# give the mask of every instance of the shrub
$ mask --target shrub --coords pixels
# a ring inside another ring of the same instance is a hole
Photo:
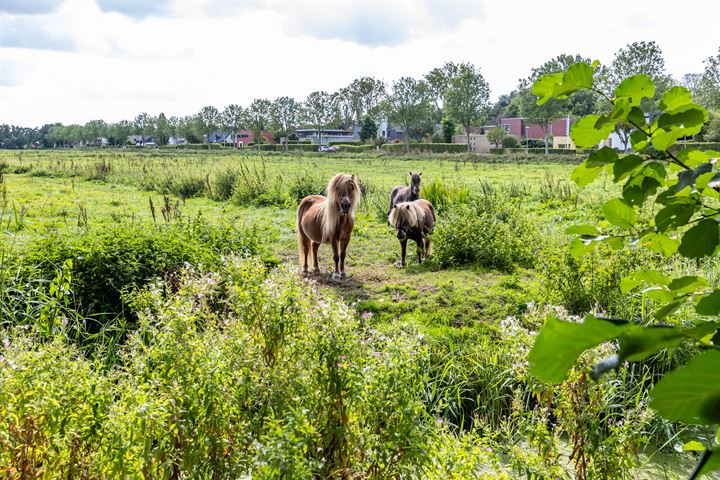
[[[467,153],[467,144],[437,143],[410,143],[410,152],[435,153]],[[405,153],[405,144],[403,143],[382,144],[381,150],[386,152],[395,153]]]
[[[507,136],[502,139],[502,147],[505,148],[513,148],[517,146],[518,142],[516,138],[511,136]]]
[[[326,180],[321,174],[313,174],[305,170],[303,173],[295,176],[291,181],[289,185],[289,193],[290,197],[298,202],[309,195],[322,195],[326,187]]]
[[[577,259],[570,254],[565,242],[555,241],[550,243],[539,253],[537,266],[539,279],[541,301],[548,304],[561,305],[572,314],[583,314],[593,310],[606,312],[626,318],[631,318],[640,311],[639,300],[622,293],[620,287],[621,279],[637,269],[650,269],[661,264],[657,256],[643,249],[614,250],[607,245],[601,245],[590,255]]]
[[[235,184],[240,173],[237,168],[232,167],[221,170],[216,170],[208,177],[208,186],[210,198],[223,201],[231,198]]]
[[[58,270],[67,260],[71,261],[71,277],[72,307],[86,315],[94,315],[100,317],[112,317],[126,310],[125,294],[138,289],[155,279],[174,275],[186,264],[213,266],[219,265],[221,255],[231,252],[241,252],[246,255],[266,254],[261,238],[265,235],[255,227],[240,230],[227,226],[212,226],[198,216],[194,221],[183,224],[150,225],[144,224],[124,223],[92,230],[81,236],[54,235],[40,241],[28,251],[19,252],[15,260],[25,271],[24,279],[39,278],[51,279],[55,277]]]
[[[433,238],[434,249],[433,258],[441,267],[468,265],[473,265],[510,271],[516,265],[527,267],[532,266],[539,241],[538,234],[535,227],[516,205],[509,204],[493,195],[489,195],[474,200],[470,203],[461,203],[451,204],[439,219]]]

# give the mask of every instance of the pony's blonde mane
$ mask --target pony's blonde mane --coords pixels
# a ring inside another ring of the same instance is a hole
[[[354,216],[356,209],[361,197],[361,192],[360,187],[355,175],[342,173],[334,176],[328,184],[326,200],[322,205],[322,209],[320,213],[323,241],[329,241],[334,237],[335,231],[341,217],[341,213],[338,204],[339,198],[348,197],[351,203],[349,215]]]
[[[388,220],[391,225],[395,227],[402,226],[419,227],[424,220],[424,213],[420,207],[414,202],[402,202],[395,205],[390,214]]]

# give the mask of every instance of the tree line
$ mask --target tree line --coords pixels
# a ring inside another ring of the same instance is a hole
[[[167,117],[164,113],[154,116],[142,112],[133,119],[110,123],[103,120],[92,120],[83,125],[47,124],[38,129],[0,124],[0,148],[52,147],[71,146],[80,143],[93,146],[102,137],[114,146],[125,144],[129,136],[153,137],[158,145],[166,145],[170,138],[184,138],[191,143],[207,142],[211,134],[218,130],[235,134],[241,129],[253,131],[255,142],[263,142],[261,132],[270,130],[276,138],[291,138],[295,129],[301,127],[315,129],[319,138],[323,129],[347,129],[359,125],[361,141],[375,141],[378,125],[383,119],[403,130],[407,150],[411,141],[450,142],[454,133],[467,133],[472,126],[497,125],[502,117],[523,117],[528,124],[538,124],[545,132],[545,148],[549,143],[549,126],[553,120],[569,116],[575,118],[594,113],[606,113],[607,104],[596,93],[588,91],[566,99],[552,99],[539,107],[531,90],[533,82],[544,74],[565,71],[571,64],[591,59],[578,55],[562,54],[533,69],[528,77],[520,79],[516,89],[502,96],[492,105],[489,100],[489,85],[475,64],[450,62],[433,69],[421,78],[403,77],[389,85],[377,78],[361,77],[335,92],[314,91],[301,102],[285,95],[275,99],[255,99],[246,107],[233,103],[221,109],[211,106],[204,107],[195,115]],[[610,64],[599,68],[598,76],[604,91],[612,91],[623,78],[641,73],[650,76],[657,88],[653,99],[644,99],[646,111],[655,111],[664,92],[676,82],[667,72],[662,51],[655,42],[634,42],[617,51]],[[711,111],[711,120],[698,138],[709,141],[720,141],[720,46],[717,53],[704,60],[704,72],[685,74],[679,82],[693,92],[696,101]],[[615,129],[623,144],[628,145],[631,126],[620,121]],[[489,133],[491,141],[500,143],[504,136],[501,128]]]

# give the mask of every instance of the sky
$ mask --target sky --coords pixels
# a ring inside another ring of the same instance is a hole
[[[405,75],[418,78],[447,61],[475,63],[491,87],[491,100],[516,88],[519,79],[528,76],[531,69],[560,54],[581,54],[608,64],[619,49],[635,41],[657,41],[664,54],[668,73],[680,80],[683,74],[703,71],[703,62],[720,48],[720,0],[588,1],[584,0],[506,1],[418,0],[311,1],[273,0],[0,0],[0,122],[31,127],[53,122],[82,123],[98,118],[110,122],[134,118],[139,112],[183,116],[197,113],[205,104],[221,108],[232,103],[248,106],[256,97],[272,99],[288,95],[300,101],[315,90],[335,91],[362,76],[374,76],[390,83]]]

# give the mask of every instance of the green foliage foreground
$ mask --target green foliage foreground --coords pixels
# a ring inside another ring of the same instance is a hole
[[[603,207],[606,222],[599,226],[583,224],[571,227],[565,232],[575,236],[570,251],[577,257],[588,254],[601,243],[622,250],[627,239],[664,256],[679,255],[691,260],[717,256],[720,239],[720,171],[718,167],[720,152],[685,149],[674,152],[677,140],[699,133],[708,119],[707,110],[693,103],[691,93],[683,87],[673,87],[665,92],[660,103],[660,112],[644,112],[641,100],[654,97],[655,85],[647,75],[634,75],[623,80],[612,93],[604,92],[595,86],[593,75],[599,63],[590,64],[578,63],[561,72],[543,76],[533,86],[539,105],[583,91],[595,91],[611,104],[612,112],[606,115],[587,115],[573,126],[570,136],[578,147],[589,148],[606,138],[619,122],[626,122],[634,127],[629,139],[636,154],[621,155],[606,147],[594,153],[574,171],[573,178],[579,186],[587,186],[605,169],[611,174],[615,183],[623,184],[621,197],[608,200]],[[707,279],[696,275],[671,278],[656,270],[641,270],[623,279],[622,287],[625,294],[642,286],[643,296],[661,305],[654,315],[657,322],[642,326],[620,319],[605,319],[590,315],[580,324],[550,318],[540,334],[529,357],[535,375],[548,382],[559,383],[565,379],[571,366],[583,351],[613,339],[618,345],[616,353],[596,365],[591,373],[596,378],[624,363],[644,360],[660,351],[688,342],[695,346],[697,353],[686,365],[664,376],[651,392],[651,406],[666,419],[711,427],[720,423],[720,352],[718,340],[720,293]],[[703,454],[691,478],[720,468],[720,433],[719,429],[716,438],[705,443],[694,441],[684,445],[686,450],[702,450]],[[680,325],[660,323],[687,304],[693,307],[699,320]],[[642,221],[638,213],[650,212],[650,221]],[[652,198],[654,205],[646,208]]]

